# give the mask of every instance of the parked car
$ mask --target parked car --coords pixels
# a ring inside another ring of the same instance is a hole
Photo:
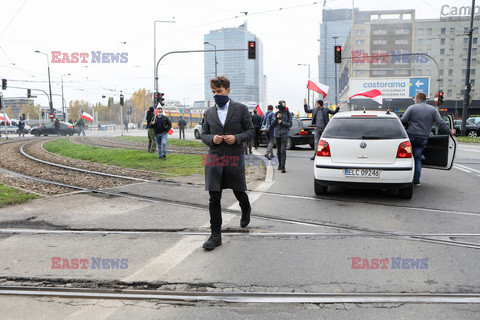
[[[39,136],[44,135],[44,136],[56,134],[54,125],[54,121],[45,125],[40,126],[32,128],[30,132],[32,134],[38,137]],[[78,133],[78,129],[72,124],[63,122],[60,122],[59,134],[63,136],[69,135],[71,136],[76,133]]]
[[[10,124],[8,124],[6,128],[5,127],[5,122],[3,121],[0,122],[0,133],[2,134],[6,133],[5,132],[5,128],[7,131],[7,134],[16,134],[18,130],[18,127],[15,122],[15,125],[13,121],[14,120],[10,120]]]
[[[18,134],[18,124],[19,120],[15,119],[11,119],[11,124],[16,127],[16,129],[15,133]],[[24,129],[24,133],[26,134],[30,133],[31,127],[27,124],[25,123]]]
[[[194,128],[194,136],[196,139],[200,139],[200,135],[202,130],[202,126],[201,124],[197,124]]]
[[[289,137],[287,143],[287,149],[291,150],[300,145],[309,145],[314,150],[314,136],[313,132],[314,128],[311,124],[311,118],[300,118],[292,117],[292,126],[289,131]],[[259,144],[264,145],[262,144],[268,145],[268,142],[264,133],[261,133],[259,140]]]
[[[390,189],[398,189],[401,197],[407,199],[412,197],[413,187],[414,162],[411,145],[407,134],[400,120],[394,113],[382,111],[354,111],[339,113],[334,115],[325,130],[319,142],[314,167],[314,187],[315,193],[321,195],[327,193],[328,187],[339,186]],[[456,149],[456,139],[450,135],[433,135],[429,137],[422,161],[422,166],[439,169],[451,169]],[[449,115],[449,125],[453,123]]]
[[[466,126],[466,130],[467,136],[472,137],[479,137],[480,135],[480,122],[474,123],[476,122],[470,121],[472,122],[467,122]],[[455,120],[454,123],[454,127],[456,130],[456,135],[460,135],[461,133],[461,128],[462,120]]]

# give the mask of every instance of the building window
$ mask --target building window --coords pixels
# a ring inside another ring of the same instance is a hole
[[[373,30],[373,34],[376,35],[383,35],[387,34],[387,30],[377,29],[375,30]]]
[[[383,45],[387,44],[387,40],[383,39],[376,39],[378,40],[373,40],[373,44],[376,45]]]
[[[418,46],[422,46],[423,44],[423,39],[418,39],[417,42]]]
[[[449,41],[450,45],[454,45],[455,43],[455,38],[450,38],[450,43]]]
[[[440,54],[443,55],[445,54],[445,49],[440,49]]]
[[[452,96],[452,90],[447,90],[447,96],[450,97]]]
[[[471,75],[475,75],[475,69],[470,69],[471,71]]]
[[[477,39],[479,38],[474,38],[472,39],[473,43],[473,44],[477,44]]]
[[[396,29],[395,32],[395,34],[409,34],[409,29]]]
[[[469,28],[467,27],[464,28],[464,33],[468,34],[469,30]]]
[[[416,70],[416,75],[419,76],[423,75],[422,74],[422,71],[419,69]]]
[[[440,86],[443,86],[444,82],[443,79],[441,79],[438,81]]]
[[[467,59],[462,59],[462,66],[466,66],[467,64]]]
[[[364,76],[364,72],[365,74],[364,70],[358,70],[356,71],[355,71],[357,76]]]
[[[444,69],[440,69],[439,71],[439,75],[442,76],[444,75]]]
[[[365,44],[365,40],[356,40],[356,44],[359,45],[364,45]]]
[[[408,70],[396,69],[394,72],[395,75],[408,75]]]
[[[365,30],[361,29],[362,30],[357,30],[356,33],[358,35],[364,35],[365,34]]]
[[[447,82],[450,87],[453,83],[453,80],[452,79],[448,79],[448,81]]]
[[[465,90],[463,89],[461,89],[460,95],[464,96],[465,92]]]
[[[444,66],[444,62],[445,60],[444,59],[440,59],[440,66]]]
[[[440,40],[440,44],[443,45],[445,45],[445,38],[441,38]]]
[[[418,35],[423,35],[423,29],[418,29]]]
[[[477,54],[477,48],[473,48],[472,50],[472,54],[475,55]]]
[[[429,69],[428,69],[425,71],[425,75],[428,76],[432,75],[431,74],[431,70]]]
[[[432,39],[427,39],[427,45],[429,45],[429,47],[432,43]]]
[[[453,59],[449,59],[449,64],[447,65],[452,66],[453,66]]]
[[[451,27],[453,28],[450,28],[450,34],[454,34],[455,32],[455,28]]]
[[[462,75],[465,76],[466,74],[466,69],[462,69]]]
[[[375,75],[385,75],[387,74],[385,70],[379,70],[377,71],[373,71],[372,74]]]
[[[466,45],[468,44],[468,38],[463,38],[463,44]]]
[[[428,28],[427,31],[427,35],[432,35],[432,28]]]
[[[476,65],[476,59],[472,59],[471,63],[473,67],[474,66]]]
[[[396,39],[395,42],[395,44],[408,44],[409,42],[409,40],[407,39]]]
[[[452,76],[453,74],[453,69],[449,69],[448,72],[448,76]]]
[[[441,33],[442,35],[446,34],[446,28],[441,28]]]
[[[453,57],[454,53],[454,49],[452,48],[450,49],[449,50],[449,55],[452,55]]]

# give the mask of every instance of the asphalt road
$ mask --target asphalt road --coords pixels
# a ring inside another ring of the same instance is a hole
[[[309,158],[313,152],[307,147],[287,152],[287,173],[283,174],[274,167],[274,181],[249,186],[253,210],[249,233],[240,233],[238,209],[232,191],[224,191],[223,207],[232,209],[224,215],[224,230],[223,245],[210,253],[200,247],[208,234],[208,211],[201,207],[208,205],[208,196],[202,187],[145,183],[115,188],[130,193],[173,201],[181,201],[184,205],[86,194],[81,194],[37,200],[26,204],[0,209],[0,275],[1,286],[34,283],[69,284],[124,281],[155,284],[159,290],[188,290],[237,292],[388,293],[479,293],[480,272],[477,266],[480,256],[479,247],[456,245],[460,243],[479,245],[480,209],[478,202],[478,187],[480,180],[480,145],[460,144],[455,167],[449,171],[425,169],[422,175],[422,187],[415,188],[412,200],[401,200],[395,192],[333,188],[327,196],[316,197],[313,190],[313,162]],[[288,304],[214,303],[162,304],[152,300],[134,301],[0,296],[0,319],[218,319],[385,319],[478,319],[479,304],[372,303],[368,304]],[[53,256],[67,259],[101,257],[107,259],[128,259],[128,267],[123,269],[53,269]],[[71,230],[65,233],[34,232],[30,229]],[[72,233],[71,229],[100,231],[96,233]],[[13,228],[29,229],[14,233],[5,231]],[[383,267],[371,268],[383,259]],[[138,233],[110,233],[116,230]],[[282,218],[287,220],[264,219],[268,217]],[[398,234],[416,234],[414,238]],[[306,224],[293,223],[292,219]]]

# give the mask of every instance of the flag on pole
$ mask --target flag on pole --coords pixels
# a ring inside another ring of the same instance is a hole
[[[167,134],[172,135],[174,132],[173,128],[171,128],[167,133]]]
[[[0,116],[0,121],[4,121],[5,123],[5,117],[6,117],[6,122],[8,126],[9,124],[10,126],[11,122],[7,114],[6,114],[7,113],[1,113]],[[4,118],[4,114],[6,115],[5,116]]]
[[[321,83],[316,83],[311,79],[309,79],[307,85],[307,89],[309,89],[323,95],[323,98],[324,100],[327,95],[329,90],[329,86],[325,85]]]
[[[381,91],[380,91],[377,89],[367,91],[358,93],[353,95],[348,98],[351,99],[356,96],[363,96],[371,99],[375,101],[379,104],[382,105],[382,98]]]
[[[259,105],[257,104],[256,108],[254,109],[257,110],[258,115],[263,116],[263,112]]]
[[[81,118],[84,119],[85,119],[91,122],[93,121],[93,119],[92,115],[89,114],[85,112],[82,112]]]

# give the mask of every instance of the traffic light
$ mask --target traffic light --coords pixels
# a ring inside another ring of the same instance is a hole
[[[441,90],[439,90],[438,95],[438,102],[437,106],[439,106],[443,103],[444,97],[444,92]]]
[[[27,98],[31,98],[31,89],[27,89]]]
[[[336,64],[340,64],[342,61],[342,47],[340,46],[335,46],[334,53],[334,63]]]
[[[2,90],[6,90],[7,88],[7,79],[2,79]]]
[[[248,59],[256,59],[256,42],[254,41],[248,41]]]
[[[120,96],[120,105],[123,106],[124,106],[124,97],[122,93]]]
[[[163,101],[166,100],[163,98],[164,94],[165,93],[155,92],[154,95],[154,100],[155,108],[159,103],[161,106],[165,106],[164,105]]]
[[[41,117],[44,118],[45,118],[45,111],[41,111]]]

